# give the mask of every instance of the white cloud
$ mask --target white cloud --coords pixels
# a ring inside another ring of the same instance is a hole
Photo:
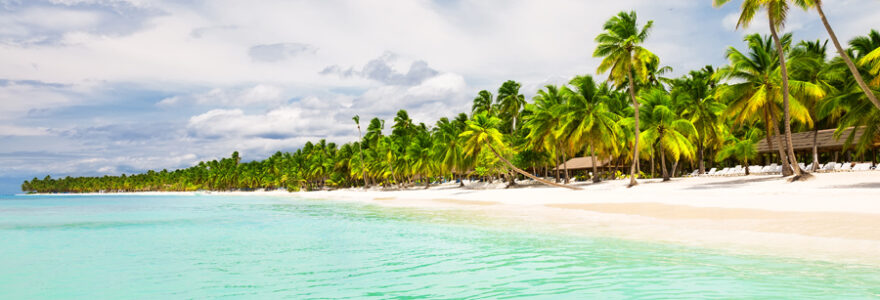
[[[18,132],[16,136],[0,138],[9,151],[51,151],[0,164],[0,173],[25,170],[44,170],[48,165],[72,172],[87,170],[118,171],[152,167],[172,167],[193,162],[179,158],[192,153],[196,159],[214,158],[238,150],[258,158],[280,149],[295,149],[306,141],[326,138],[340,143],[357,137],[350,116],[391,118],[398,109],[406,109],[417,122],[434,122],[437,118],[467,111],[476,92],[484,88],[494,92],[506,79],[521,81],[527,97],[547,83],[563,84],[574,75],[594,74],[599,60],[591,56],[603,22],[619,11],[637,10],[641,24],[655,19],[655,27],[645,45],[680,74],[707,64],[720,65],[727,46],[742,47],[742,35],[766,29],[761,15],[748,30],[734,30],[738,9],[736,1],[716,10],[709,1],[679,0],[623,0],[610,2],[567,0],[535,1],[470,0],[454,1],[242,1],[52,0],[46,2],[12,1],[0,8],[0,125],[0,133]],[[875,26],[880,2],[868,0],[825,0],[825,9],[843,43]],[[793,9],[786,30],[795,32],[795,39],[827,38],[815,12]],[[83,110],[63,115],[51,115],[56,112],[79,107]],[[66,151],[68,156],[58,158],[51,155]]]
[[[275,86],[263,84],[259,84],[246,88],[233,88],[227,89],[215,88],[205,92],[188,95],[178,95],[165,98],[159,101],[157,105],[163,107],[170,107],[187,103],[218,107],[244,107],[253,106],[268,107],[284,104],[287,100],[284,96],[281,88]]]
[[[4,125],[0,124],[0,136],[41,136],[48,135],[49,133],[46,128],[36,127],[27,127],[11,125]]]

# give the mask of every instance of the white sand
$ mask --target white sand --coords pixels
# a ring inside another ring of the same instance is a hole
[[[721,249],[736,253],[767,254],[875,265],[880,265],[880,184],[880,171],[814,174],[815,178],[809,181],[792,183],[778,176],[751,176],[678,178],[666,183],[655,179],[641,181],[637,187],[626,189],[627,180],[608,181],[597,184],[577,183],[583,190],[577,191],[529,184],[510,189],[498,189],[500,183],[484,190],[477,183],[462,189],[450,183],[428,189],[416,188],[400,191],[387,191],[355,189],[296,193],[298,197],[352,201],[388,206],[427,208],[453,208],[478,211],[482,218],[497,217],[518,220],[527,227],[542,225],[553,232],[609,236],[632,239],[647,240]]]

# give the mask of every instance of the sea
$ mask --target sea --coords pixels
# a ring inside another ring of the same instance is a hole
[[[199,195],[194,196],[120,195],[0,195],[0,299],[412,299],[880,299],[880,267],[762,255],[742,255],[722,250],[541,230],[539,224],[511,224],[469,211],[435,208],[401,208],[332,200],[308,200],[291,197]]]

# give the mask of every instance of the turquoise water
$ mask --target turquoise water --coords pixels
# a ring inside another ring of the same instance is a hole
[[[688,298],[804,298],[852,299],[880,297],[880,268],[759,256],[737,256],[704,249],[603,238],[551,234],[530,230],[514,229],[461,212],[380,207],[360,204],[266,197],[176,196],[0,196],[0,299],[63,298],[67,299],[124,298],[154,299],[183,298],[378,298],[543,298],[547,299]]]

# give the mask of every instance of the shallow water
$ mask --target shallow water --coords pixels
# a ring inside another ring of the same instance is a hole
[[[595,298],[808,298],[851,299],[880,297],[880,268],[766,256],[733,255],[712,250],[608,238],[554,234],[481,218],[478,213],[432,209],[390,208],[351,203],[250,196],[30,196],[0,197],[0,299],[79,298],[306,298]]]

